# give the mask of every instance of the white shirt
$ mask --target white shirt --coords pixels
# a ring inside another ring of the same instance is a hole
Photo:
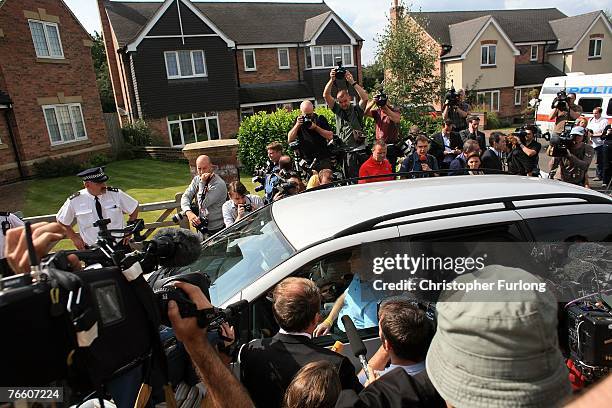
[[[24,225],[24,222],[18,217],[12,213],[8,213],[8,215],[0,215],[0,223],[8,222],[10,228],[13,228]],[[0,259],[5,259],[4,249],[5,239],[5,235],[2,229],[0,229]]]
[[[445,149],[445,151],[452,151],[452,149],[450,147],[450,135],[443,133],[442,132],[443,141]]]
[[[604,129],[608,124],[608,120],[602,116],[598,119],[592,117],[589,121],[586,128],[592,130],[594,135],[601,135]],[[602,141],[600,136],[592,136],[592,146],[595,148],[603,145],[603,141]]]
[[[57,214],[56,218],[58,222],[68,226],[72,225],[75,219],[79,227],[79,231],[82,239],[88,245],[96,244],[99,228],[92,225],[99,219],[95,206],[95,197],[86,190],[88,189],[82,189],[76,194],[68,198]],[[102,208],[102,216],[111,220],[108,229],[120,229],[125,228],[125,222],[123,214],[130,214],[134,212],[138,206],[138,202],[127,194],[120,190],[109,187],[106,192],[98,197]]]
[[[237,208],[233,200],[230,199],[223,204],[222,209],[223,217],[226,228],[235,223],[236,219],[238,215]],[[256,195],[246,194],[246,203],[249,204],[250,203],[252,207],[252,212],[264,206],[262,198]]]

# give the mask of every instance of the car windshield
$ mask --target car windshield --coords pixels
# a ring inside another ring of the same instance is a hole
[[[272,218],[271,206],[267,206],[256,212],[244,220],[229,227],[215,237],[204,244],[200,258],[181,272],[200,272],[205,273],[210,277],[212,284],[210,289],[211,303],[215,305],[221,305],[237,293],[254,282],[260,277],[295,253],[294,249],[287,241]]]

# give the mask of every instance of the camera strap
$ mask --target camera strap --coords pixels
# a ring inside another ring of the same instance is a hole
[[[201,209],[204,208],[204,203],[208,189],[209,184],[212,179],[213,176],[214,178],[214,174],[213,174],[204,186],[202,193],[200,197],[198,212],[198,215],[201,215]]]

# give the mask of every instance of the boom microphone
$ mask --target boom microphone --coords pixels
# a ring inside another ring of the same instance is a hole
[[[359,358],[363,369],[367,379],[369,380],[369,374],[368,365],[366,357],[367,351],[366,347],[362,340],[359,336],[356,328],[352,320],[349,315],[344,315],[341,319],[344,325],[346,335],[347,335],[352,350],[355,356]]]
[[[180,228],[161,228],[155,235],[152,240],[148,243],[147,252],[150,252],[158,256],[160,265],[166,267],[181,267],[189,265],[199,258],[201,251],[201,245],[199,237],[193,232],[189,230]]]

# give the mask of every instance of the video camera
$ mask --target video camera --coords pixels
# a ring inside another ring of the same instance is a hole
[[[383,87],[381,87],[378,92],[374,95],[374,100],[377,106],[381,108],[385,106],[388,102],[388,97],[385,93]]]
[[[44,258],[40,264],[36,258],[30,230],[27,223],[26,234],[32,267],[32,272],[0,279],[0,318],[10,331],[3,336],[2,349],[6,351],[2,362],[12,370],[1,370],[0,383],[5,385],[36,386],[46,385],[53,381],[67,379],[75,390],[84,391],[99,390],[101,385],[148,359],[165,357],[155,345],[159,343],[158,327],[162,316],[167,316],[167,305],[161,293],[155,294],[142,276],[160,267],[179,267],[188,265],[198,259],[201,247],[198,236],[188,230],[173,228],[162,229],[149,241],[144,241],[142,250],[125,254],[114,250],[106,232],[100,230],[98,243],[93,249],[81,251],[60,251]],[[91,264],[82,271],[72,271],[67,257],[73,254]],[[185,295],[175,295],[171,299],[177,301],[181,312],[188,309]],[[201,274],[198,286],[207,294],[208,278]],[[138,223],[123,230],[126,237],[143,225]],[[174,278],[184,280],[180,274]]]
[[[259,192],[265,189],[266,178],[272,171],[274,167],[274,163],[268,160],[265,165],[260,167],[256,167],[253,173],[252,182],[254,183],[258,183],[260,184],[254,188],[255,192]]]
[[[561,111],[568,111],[569,106],[568,97],[567,93],[566,92],[564,88],[563,90],[559,91],[553,101],[551,105],[551,109],[557,109]]]
[[[572,134],[571,131],[573,127],[573,123],[566,123],[563,132],[559,134],[552,134],[550,137],[550,148],[547,153],[552,157],[562,157],[566,156],[569,148],[573,142],[575,135]]]
[[[206,217],[199,215],[198,216],[200,223],[193,227],[202,234],[205,235],[209,232],[208,228],[209,222],[207,215]],[[186,217],[184,212],[179,212],[172,216],[172,221],[176,224],[178,224]],[[199,210],[197,205],[192,205],[190,210],[195,214],[199,214]]]
[[[454,107],[458,105],[459,101],[459,95],[456,91],[454,87],[453,80],[451,80],[451,86],[450,90],[446,93],[445,98],[445,105],[447,105],[450,107]]]
[[[305,159],[300,148],[300,144],[299,140],[296,140],[290,143],[289,142],[289,147],[295,155],[294,166],[297,176],[303,179],[307,179],[312,175],[312,171],[316,168],[319,159],[315,158],[310,163]]]

